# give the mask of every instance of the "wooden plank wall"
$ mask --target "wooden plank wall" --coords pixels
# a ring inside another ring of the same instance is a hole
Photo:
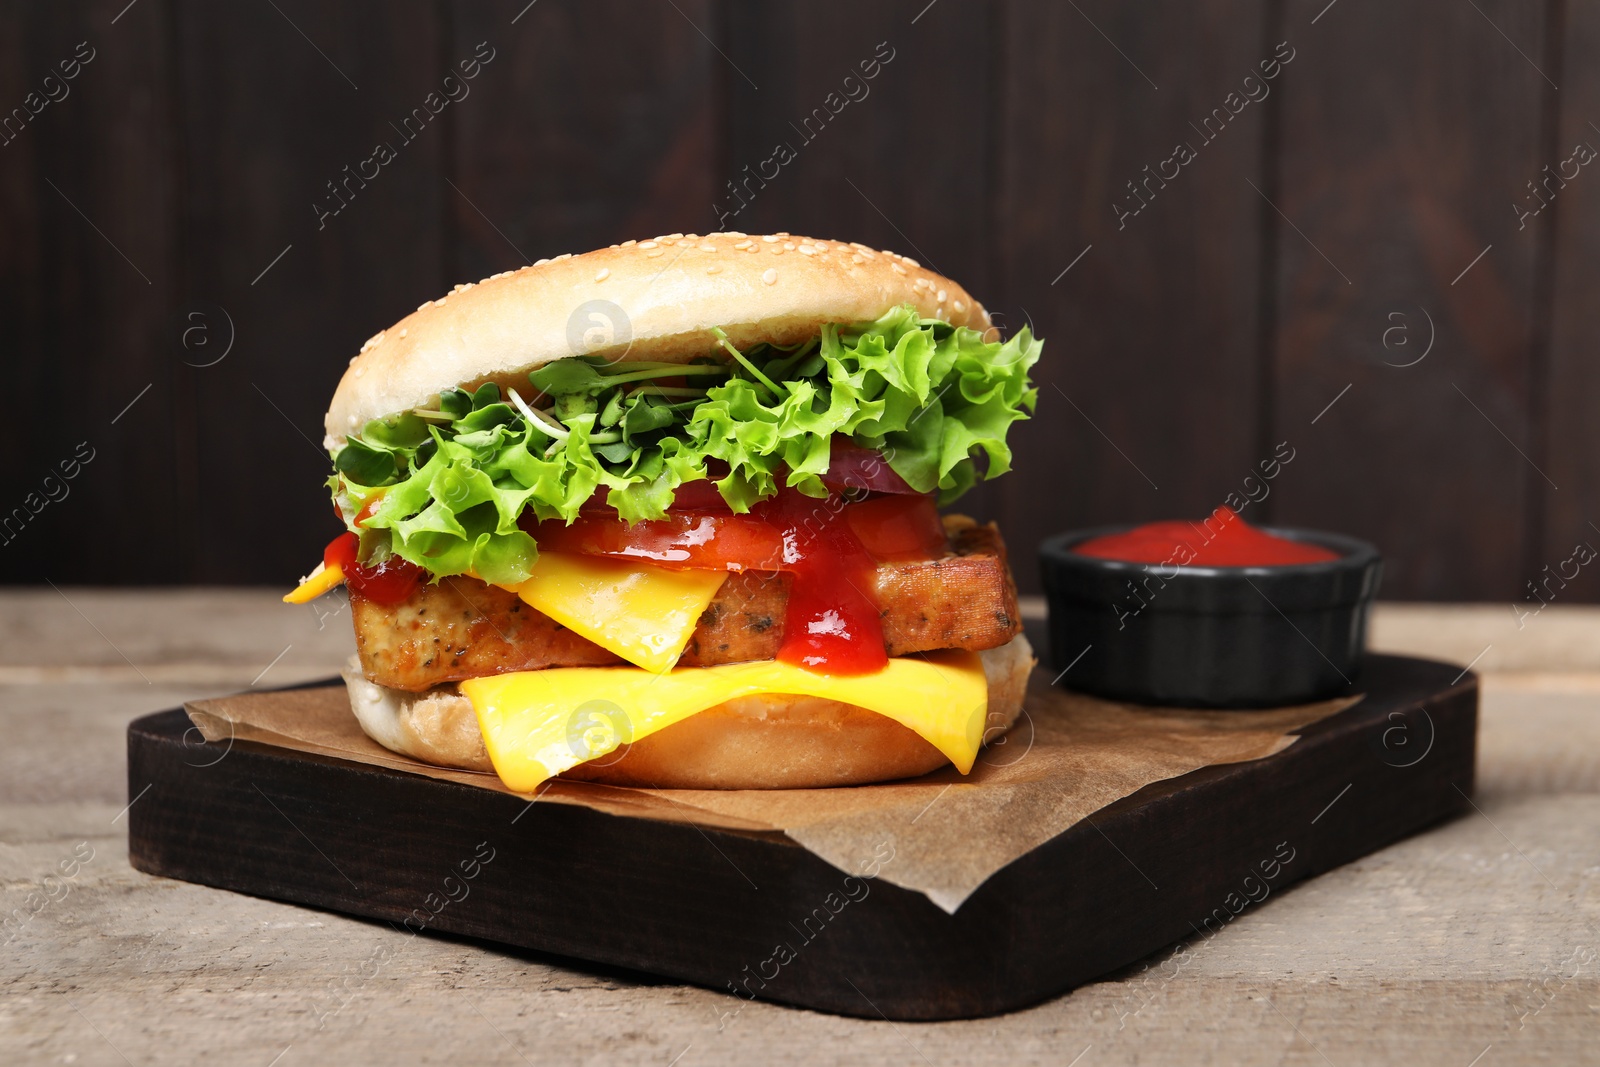
[[[304,571],[324,539],[320,413],[341,369],[365,337],[450,285],[547,256],[663,232],[784,229],[895,247],[963,281],[1012,329],[1030,321],[1048,340],[1038,417],[1017,430],[1018,471],[971,496],[966,509],[1005,523],[1024,588],[1037,588],[1032,546],[1050,531],[1120,521],[1199,515],[1246,485],[1262,461],[1294,453],[1247,519],[1338,528],[1377,540],[1390,557],[1390,597],[1513,600],[1583,539],[1600,545],[1600,448],[1592,286],[1600,271],[1600,179],[1569,162],[1579,142],[1600,146],[1600,78],[1584,60],[1600,42],[1600,15],[1564,0],[1490,0],[1437,10],[1310,0],[1120,4],[1107,0],[771,0],[548,0],[213,4],[192,0],[98,0],[47,5],[0,0],[0,111],[59,96],[0,135],[0,343],[13,388],[8,462],[0,466],[0,582],[281,583]],[[796,158],[743,205],[727,189],[782,143]],[[376,179],[346,181],[381,142],[395,149]],[[1600,598],[1590,567],[1558,593],[1571,601]],[[406,123],[431,91],[457,94],[437,117]],[[1569,176],[1533,193],[1546,165]]]

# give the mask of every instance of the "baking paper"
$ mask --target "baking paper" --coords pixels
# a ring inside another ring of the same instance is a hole
[[[994,872],[1098,810],[1148,785],[1208,766],[1264,758],[1294,744],[1296,730],[1358,702],[1359,696],[1267,711],[1204,711],[1119,704],[1051,687],[1046,675],[1036,670],[1022,716],[1010,732],[984,750],[969,776],[950,767],[919,778],[865,786],[821,789],[716,791],[639,789],[554,780],[539,790],[536,802],[580,805],[606,813],[751,832],[780,833],[847,873],[872,865],[886,881],[923,894],[951,914]],[[190,703],[186,710],[208,741],[250,740],[510,793],[493,774],[436,767],[386,750],[362,733],[352,713],[344,685],[243,694]]]

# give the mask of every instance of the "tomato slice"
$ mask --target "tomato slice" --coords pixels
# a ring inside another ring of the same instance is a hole
[[[672,513],[709,511],[727,514],[732,512],[711,479],[684,483],[676,488],[671,509]],[[582,504],[580,512],[583,516],[595,516],[617,518],[617,512],[607,501],[609,490],[601,486]]]
[[[627,524],[612,512],[586,508],[570,526],[556,520],[524,523],[542,550],[645,560],[664,567],[740,571],[788,571],[794,578],[785,608],[784,639],[776,658],[811,671],[837,675],[870,674],[886,665],[879,606],[875,600],[873,572],[879,562],[937,558],[945,552],[946,540],[933,499],[919,495],[885,495],[850,504],[838,495],[820,501],[785,488],[775,497],[757,504],[750,514],[736,515],[725,509],[686,510],[681,496],[666,519]]]
[[[582,514],[569,526],[556,519],[538,523],[529,530],[542,550],[612,556],[649,561],[665,567],[737,571],[781,569],[784,544],[780,530],[754,515],[743,515],[689,512],[669,514],[665,519],[639,522],[630,526],[621,519],[600,514]]]
[[[426,574],[421,568],[394,555],[374,569],[358,562],[359,539],[355,533],[346,532],[333,539],[324,550],[324,565],[329,566],[338,565],[343,572],[347,586],[352,592],[376,603],[386,605],[398,604],[408,599]]]
[[[891,468],[885,456],[878,451],[858,446],[846,436],[836,435],[830,441],[830,462],[828,470],[821,475],[821,480],[831,488],[851,493],[876,492],[896,494],[921,495]]]
[[[356,515],[354,525],[360,528],[373,515],[384,499],[385,493],[379,492],[373,495],[363,506]]]
[[[926,496],[885,495],[847,506],[843,510],[843,517],[868,553],[879,562],[928,559],[940,557],[945,550],[946,536],[934,502]]]
[[[945,535],[932,499],[919,496],[883,496],[848,505],[839,497],[819,501],[785,488],[775,500],[763,502],[750,514],[737,515],[727,511],[674,509],[666,518],[629,525],[615,516],[597,512],[582,513],[570,526],[556,519],[526,525],[541,549],[644,560],[666,567],[721,570],[797,570],[799,550],[794,538],[798,529],[816,529],[843,518],[866,552],[878,562],[936,558],[945,551]]]

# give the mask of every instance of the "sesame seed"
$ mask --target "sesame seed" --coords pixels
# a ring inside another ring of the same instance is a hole
[[[778,242],[780,238],[776,235],[772,235],[768,234],[761,237],[762,242],[771,244]]]
[[[796,249],[796,245],[792,242],[785,241],[783,244],[784,249],[789,251],[793,251]]]
[[[438,307],[444,307],[447,301],[447,297],[441,297],[433,302],[433,306]]]
[[[966,306],[964,302],[958,300],[953,303],[953,310],[958,314],[966,312]]]
[[[858,252],[852,255],[851,259],[852,263],[857,265],[864,264],[867,260]]]
[[[357,378],[363,376],[366,367],[356,367],[353,372],[353,376]]]
[[[533,266],[537,267],[542,266],[550,262],[549,258],[542,258],[534,262]]]
[[[658,257],[663,254],[664,249],[659,248],[654,248],[646,253],[648,259]]]
[[[629,247],[633,246],[638,242],[635,240],[629,240],[622,243],[619,247]]]
[[[351,427],[355,427],[359,424],[356,415],[349,415],[347,418],[347,425]]]
[[[908,272],[897,262],[892,262],[891,267],[896,273],[905,276]]]
[[[717,251],[717,245],[707,242],[703,242],[697,246],[699,250],[707,252],[713,252]]]
[[[783,255],[784,249],[780,246],[774,245],[768,250],[775,255]]]
[[[639,247],[643,249],[649,249],[657,247],[657,242],[653,240],[640,242]]]
[[[560,262],[572,258],[572,253],[566,253],[553,258],[550,262]]]
[[[403,340],[408,334],[408,328],[403,328],[399,330],[398,337]]]
[[[936,299],[942,304],[947,300],[947,291],[943,289],[939,289],[936,295]]]
[[[921,264],[915,260],[908,257],[901,256],[901,261],[913,268],[921,269]]]
[[[431,302],[425,302],[417,307],[416,311],[419,312],[426,310],[427,308],[431,306]]]
[[[685,235],[680,232],[667,235],[668,238],[675,241],[684,239]]]
[[[800,244],[797,250],[802,254],[808,256],[814,256],[817,252],[816,248],[808,244]]]
[[[601,282],[610,276],[610,272],[608,268],[601,268],[596,272],[594,280],[597,282]]]
[[[744,250],[751,246],[752,242],[747,239],[746,240],[742,240],[736,243],[732,247],[736,250]]]
[[[762,282],[768,285],[774,285],[777,279],[777,273],[775,269],[769,268],[761,275]]]
[[[722,268],[718,265],[711,265],[706,268],[706,274],[713,275],[720,272]]]

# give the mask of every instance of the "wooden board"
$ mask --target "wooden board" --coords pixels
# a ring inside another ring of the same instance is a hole
[[[903,0],[865,5],[849,0],[771,0],[767,3],[727,5],[725,50],[751,80],[721,63],[727,120],[722,172],[716,183],[717,228],[762,233],[783,230],[896,250],[951,278],[999,312],[991,259],[995,221],[994,175],[1000,155],[994,118],[1001,7],[981,0]],[[1000,518],[998,486],[982,482],[961,500],[961,510],[983,521]],[[794,154],[781,168],[769,161],[786,159],[780,145]]]
[[[1285,73],[1275,236],[1278,259],[1274,370],[1279,392],[1273,438],[1292,442],[1299,457],[1275,484],[1279,522],[1334,529],[1382,543],[1386,559],[1384,594],[1391,597],[1464,596],[1459,576],[1471,574],[1472,597],[1497,600],[1523,596],[1522,584],[1540,570],[1530,555],[1530,521],[1549,486],[1541,477],[1540,408],[1530,405],[1530,382],[1537,374],[1539,224],[1521,230],[1513,206],[1547,161],[1540,140],[1541,116],[1556,92],[1535,67],[1548,6],[1485,1],[1422,13],[1399,5],[1301,7],[1289,15],[1283,35],[1299,53]],[[1466,530],[1457,516],[1482,513],[1496,517]],[[1433,474],[1441,468],[1463,473],[1446,484]]]
[[[7,524],[0,538],[0,580],[13,583],[99,584],[127,580],[127,560],[137,559],[154,574],[183,574],[185,523],[127,523],[128,514],[176,514],[185,504],[173,475],[182,428],[190,421],[173,388],[182,368],[171,313],[179,294],[177,139],[168,119],[174,104],[164,3],[151,3],[129,10],[111,38],[104,29],[118,9],[99,4],[7,5],[0,9],[0,87],[6,102],[0,112],[14,124],[0,133],[0,317],[8,324],[0,352],[14,396],[73,396],[77,417],[64,420],[44,403],[28,404],[13,417],[11,470],[0,476],[0,512]],[[117,527],[118,553],[100,552],[106,528]],[[39,110],[19,131],[17,107]],[[77,76],[63,80],[63,64]]]
[[[1134,961],[1175,940],[1221,927],[1248,896],[1266,896],[1459,812],[1472,790],[1477,720],[1477,679],[1446,663],[1374,656],[1363,677],[1368,699],[1309,728],[1296,745],[1265,761],[1210,768],[1151,786],[1110,806],[996,873],[952,916],[913,891],[852,878],[779,835],[746,834],[599,814],[398,772],[248,743],[200,744],[181,710],[146,716],[129,726],[130,836],[130,862],[142,871],[387,921],[493,940],[841,1014],[919,1021],[987,1015],[1035,1003]]]
[[[1271,454],[1266,438],[1272,398],[1261,377],[1262,204],[1248,183],[1262,184],[1266,141],[1285,70],[1261,103],[1249,104],[1208,142],[1194,128],[1272,54],[1259,29],[1268,6],[1260,3],[1127,5],[1014,0],[1005,7],[996,140],[1000,153],[995,189],[995,294],[982,296],[1010,330],[1029,320],[1047,341],[1044,360],[1033,371],[1040,390],[1037,416],[1013,428],[1016,469],[995,486],[1004,503],[998,512],[1023,592],[1040,591],[1033,546],[1051,533],[1113,521],[1136,522],[1208,514]],[[1173,180],[1162,181],[1157,172],[1182,141],[1198,154]],[[1131,187],[1147,180],[1152,173],[1143,209]]]
[[[712,227],[728,181],[760,166],[883,42],[897,57],[729,225],[790,228],[889,244],[950,272],[1013,327],[1030,317],[1048,338],[1039,417],[1016,428],[1016,473],[967,497],[962,508],[1003,521],[1024,591],[1038,591],[1031,544],[1048,533],[1101,521],[1198,516],[1235,491],[1284,440],[1299,457],[1245,518],[1348,530],[1386,547],[1389,596],[1507,601],[1569,557],[1600,479],[1591,291],[1600,268],[1599,194],[1587,167],[1524,229],[1515,207],[1595,129],[1597,9],[1575,4],[1352,5],[906,0],[891,3],[563,0],[499,4],[126,1],[0,6],[0,114],[13,115],[84,41],[97,57],[0,152],[0,350],[18,396],[73,393],[84,418],[63,421],[49,403],[23,403],[13,417],[13,461],[0,471],[0,515],[26,527],[0,554],[0,579],[11,583],[287,582],[312,563],[333,526],[261,524],[260,515],[328,515],[318,425],[334,381],[364,338],[453,284],[532,259],[636,236]],[[483,41],[498,58],[323,229],[314,213],[330,182],[364,160]],[[1284,40],[1298,50],[1263,101],[1247,105],[1214,141],[1195,131]],[[1189,140],[1200,154],[1122,229],[1111,206]],[[69,487],[43,481],[86,439],[97,457]],[[1600,597],[1589,568],[1560,591],[1563,602]],[[165,523],[122,523],[132,513],[171,516]],[[96,551],[115,526],[119,552]]]
[[[1600,190],[1574,179],[1539,217],[1549,235],[1551,301],[1547,376],[1536,384],[1533,425],[1542,431],[1530,452],[1561,491],[1544,492],[1541,553],[1523,578],[1543,582],[1546,563],[1554,573],[1566,570],[1569,587],[1556,583],[1538,593],[1547,600],[1556,589],[1565,604],[1600,598],[1600,577],[1586,572],[1573,581],[1562,563],[1571,556],[1577,539],[1600,545],[1591,522],[1600,523],[1590,504],[1600,492],[1600,426],[1592,416],[1595,396],[1600,396],[1600,362],[1594,358],[1594,292],[1600,277]],[[1563,9],[1558,55],[1547,55],[1547,71],[1561,86],[1554,143],[1539,165],[1571,172],[1571,165],[1561,168],[1579,143],[1600,149],[1600,134],[1591,122],[1600,123],[1600,70],[1589,59],[1600,46],[1600,7],[1579,4]],[[1534,593],[1525,586],[1517,591],[1518,600],[1530,598]],[[1547,491],[1549,486],[1539,479],[1534,488]]]
[[[213,334],[221,341],[231,320],[235,343],[228,355],[181,353],[193,368],[181,367],[182,407],[196,423],[180,478],[192,480],[192,522],[172,524],[193,539],[188,581],[275,584],[304,568],[337,529],[326,524],[328,459],[322,448],[324,410],[342,373],[365,339],[446,290],[453,281],[441,269],[443,203],[452,194],[439,173],[455,111],[484,103],[476,94],[448,105],[424,126],[413,115],[443,83],[435,58],[471,55],[471,46],[444,48],[438,5],[422,0],[394,3],[221,5],[174,0],[182,151],[185,299],[219,306],[225,315]],[[243,549],[240,516],[259,506],[305,518]],[[272,457],[242,476],[237,464],[252,455]],[[373,163],[380,141],[396,154],[384,165]]]
[[[540,259],[664,233],[710,231],[714,180],[717,71],[723,68],[714,43],[717,17],[708,0],[681,0],[675,5],[641,5],[623,0],[559,0],[531,5],[453,5],[449,10],[452,49],[466,55],[481,41],[498,52],[457,115],[447,175],[457,188],[446,188],[449,225],[448,282],[469,281]]]

